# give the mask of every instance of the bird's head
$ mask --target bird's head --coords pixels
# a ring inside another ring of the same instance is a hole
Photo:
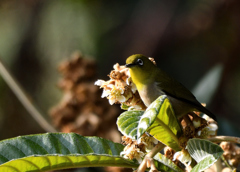
[[[151,78],[151,76],[156,68],[156,67],[153,63],[153,62],[149,60],[149,58],[143,55],[139,54],[135,54],[127,58],[125,67],[129,68],[131,77],[133,81],[136,85],[139,83],[145,84],[145,82],[148,82]]]

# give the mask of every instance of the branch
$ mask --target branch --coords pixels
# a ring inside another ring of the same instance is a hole
[[[240,138],[236,137],[228,136],[215,136],[207,139],[212,142],[218,143],[223,141],[236,143],[240,144]]]
[[[27,97],[26,95],[14,79],[0,60],[0,73],[2,76],[2,77],[11,89],[22,104],[31,115],[39,124],[42,128],[48,132],[57,132],[57,130],[56,129],[52,127],[52,125],[47,122],[47,121],[43,116],[36,108]]]
[[[153,157],[165,147],[165,145],[160,142],[144,157],[144,158],[142,162],[139,167],[138,166],[137,172],[145,172],[145,169],[146,171],[148,161],[152,161],[149,163],[153,162],[152,159]]]

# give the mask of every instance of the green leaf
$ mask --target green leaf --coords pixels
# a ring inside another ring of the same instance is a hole
[[[223,66],[219,64],[215,66],[202,78],[194,89],[193,92],[195,96],[196,96],[199,101],[207,104],[209,103],[212,97],[217,89],[218,86],[220,82],[221,76],[223,70]]]
[[[121,105],[121,109],[126,110],[128,110],[130,106],[125,105],[127,104],[122,103]]]
[[[156,167],[161,170],[172,172],[185,172],[170,160],[160,153],[157,153],[154,157],[155,160],[161,163],[156,164]],[[162,165],[163,164],[165,165]]]
[[[73,168],[92,167],[115,166],[131,168],[137,168],[139,164],[136,164],[125,159],[120,157],[107,155],[98,155],[94,154],[90,155],[91,154],[85,155],[54,155],[51,154],[47,155],[39,155],[22,158],[7,162],[7,163],[1,165],[0,167],[0,171],[11,171],[22,172],[29,171],[33,172],[54,170],[65,169]]]
[[[198,164],[193,168],[191,172],[196,172],[203,171],[208,168],[212,165],[220,158],[223,153],[223,151],[220,146],[209,141],[201,139],[199,139],[193,138],[195,139],[190,139],[187,143],[187,149],[190,155],[195,159]]]
[[[131,138],[135,140],[137,140],[137,133],[138,123],[140,119],[144,112],[145,111],[127,111],[123,113],[118,117],[117,122],[118,129],[122,134]]]
[[[1,141],[0,144],[0,171],[45,171],[60,169],[71,168],[87,167],[108,166],[118,166],[134,168],[138,167],[139,164],[133,161],[127,160],[119,156],[124,147],[123,145],[104,139],[96,137],[84,137],[77,134],[71,133],[68,134],[64,133],[46,133],[48,134],[31,135],[27,136],[23,136]]]
[[[148,132],[158,140],[177,151],[181,150],[178,143],[178,139],[181,135],[182,134],[182,130],[179,123],[177,118],[175,116],[174,112],[170,103],[166,95],[162,95],[153,102],[147,109],[140,119],[137,133],[137,137],[140,138],[146,131]]]

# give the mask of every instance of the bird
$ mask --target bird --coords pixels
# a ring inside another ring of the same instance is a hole
[[[162,95],[166,95],[169,100],[171,104],[176,117],[179,119],[184,116],[194,111],[201,112],[207,115],[216,121],[217,121],[216,116],[201,104],[191,92],[183,85],[165,72],[159,68],[147,57],[141,54],[135,54],[128,57],[125,65],[129,70],[132,81],[136,86],[140,96],[147,108],[155,99]]]

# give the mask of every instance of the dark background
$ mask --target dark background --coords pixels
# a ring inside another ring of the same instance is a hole
[[[240,136],[239,124],[240,118],[240,12],[240,0],[131,0],[114,1],[100,0],[67,0],[0,0],[0,58],[10,70],[12,74],[24,89],[30,98],[51,123],[48,113],[50,108],[58,103],[62,95],[56,84],[60,76],[57,71],[58,63],[67,58],[75,51],[79,50],[84,54],[90,56],[97,61],[98,69],[98,78],[108,79],[107,75],[112,69],[113,64],[117,63],[124,64],[127,57],[133,54],[138,53],[154,57],[158,65],[182,83],[188,88],[192,90],[203,76],[216,65],[221,64],[224,68],[221,80],[211,100],[208,104],[208,108],[219,118],[219,135],[231,135]],[[1,77],[0,80],[0,140],[20,135],[39,133],[45,132],[32,118],[17,99]]]

